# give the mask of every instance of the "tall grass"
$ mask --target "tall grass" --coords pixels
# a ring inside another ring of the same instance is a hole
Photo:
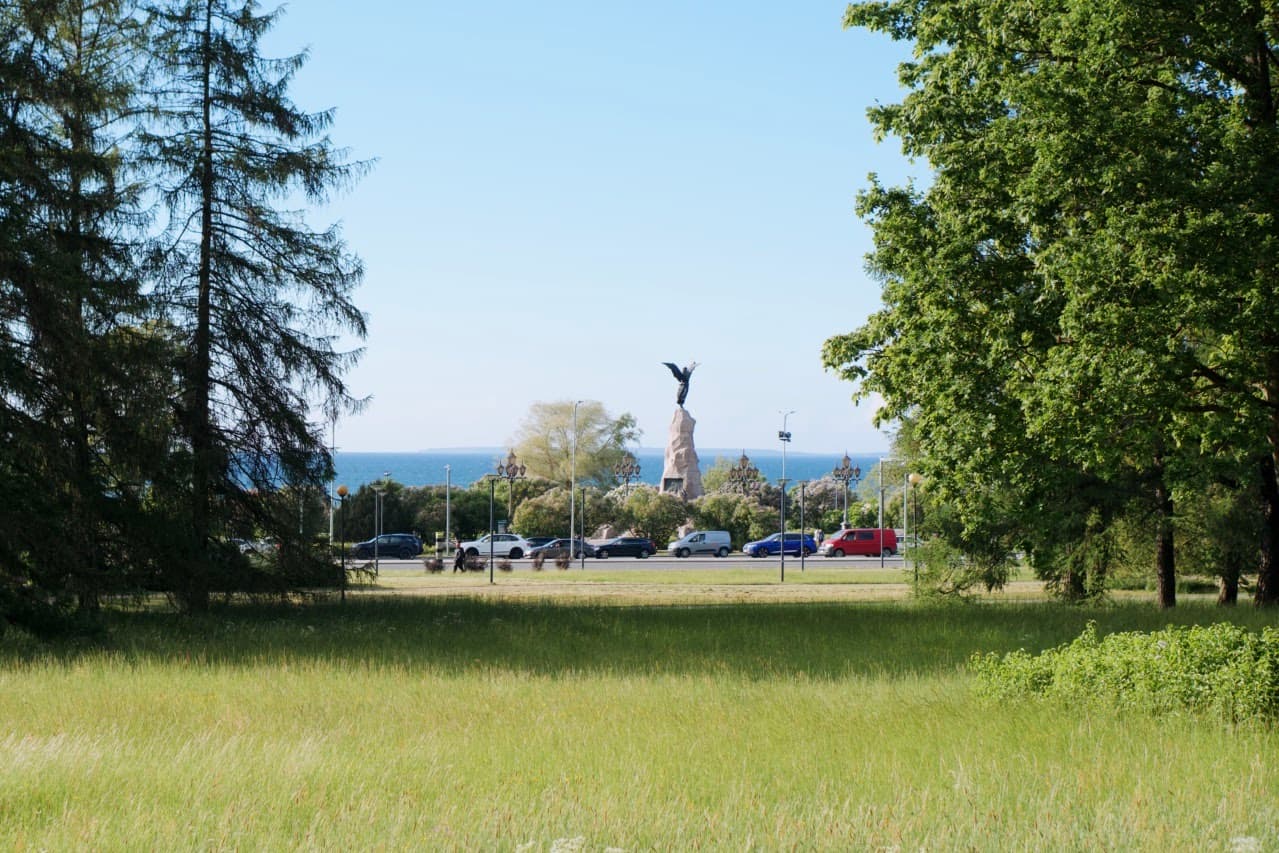
[[[0,839],[7,849],[371,848],[538,849],[581,838],[582,849],[715,848],[1241,849],[1278,847],[1279,734],[1268,728],[1237,728],[1192,715],[1157,719],[1039,702],[997,707],[974,698],[964,663],[973,651],[1039,650],[1067,641],[1093,618],[1102,633],[1231,619],[1254,628],[1275,622],[1272,614],[1185,606],[1167,614],[1143,605],[1069,609],[1047,604],[924,605],[907,603],[690,607],[630,607],[428,599],[364,601],[294,608],[238,607],[193,620],[160,613],[115,613],[104,646],[45,648],[11,637],[0,643]]]

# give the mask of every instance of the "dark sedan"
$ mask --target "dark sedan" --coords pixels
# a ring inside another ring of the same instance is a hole
[[[351,549],[352,556],[358,559],[372,559],[375,555],[375,542],[377,557],[407,559],[420,555],[423,550],[421,542],[414,534],[395,534],[384,534],[376,539],[372,539],[354,544]]]
[[[584,550],[585,556],[592,557],[596,556],[596,550],[594,546],[579,539],[558,538],[548,543],[531,549],[529,553],[530,558],[540,555],[547,559],[556,559],[570,555],[570,547],[572,551],[571,557],[575,559],[581,557]]]
[[[612,556],[624,556],[637,557],[643,559],[657,553],[657,547],[650,539],[637,537],[618,537],[595,546],[595,556],[602,559]]]

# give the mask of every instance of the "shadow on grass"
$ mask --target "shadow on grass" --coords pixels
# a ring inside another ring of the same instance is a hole
[[[355,666],[389,666],[412,672],[464,673],[495,669],[544,676],[579,674],[737,674],[750,679],[791,674],[823,679],[862,675],[897,677],[957,670],[974,652],[1037,651],[1071,640],[1093,619],[1102,633],[1229,620],[1254,629],[1276,624],[1276,613],[1189,605],[1164,613],[1146,603],[1074,608],[1053,603],[929,604],[908,602],[632,607],[454,599],[379,600],[285,606],[229,605],[198,618],[152,612],[110,613],[107,640],[95,647],[41,646],[8,638],[0,642],[0,666],[34,659],[67,661],[103,654],[128,662],[176,662],[199,666],[249,666],[305,660]]]

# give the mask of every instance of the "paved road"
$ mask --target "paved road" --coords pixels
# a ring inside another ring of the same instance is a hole
[[[607,559],[585,558],[585,568],[589,570],[709,570],[777,567],[779,563],[779,557],[752,558],[740,552],[721,559],[709,556],[684,558],[662,555],[642,559],[625,557],[611,557]],[[805,559],[805,567],[859,569],[864,570],[879,569],[881,564],[879,557],[852,557],[830,558],[813,556]],[[422,557],[406,560],[381,558],[381,566],[405,568],[421,565]],[[901,555],[883,559],[884,569],[902,569],[906,566]],[[531,560],[526,557],[511,561],[515,569],[531,569]],[[800,567],[799,557],[787,555],[786,568]],[[574,560],[573,569],[582,568],[582,560]],[[451,568],[452,558],[445,560],[445,571]],[[555,568],[549,562],[543,570]]]

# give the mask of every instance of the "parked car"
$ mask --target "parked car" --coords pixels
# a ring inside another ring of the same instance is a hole
[[[731,537],[727,531],[694,531],[668,544],[667,550],[676,557],[684,558],[697,553],[710,554],[719,557],[726,557],[731,552]]]
[[[596,556],[596,549],[590,542],[584,542],[580,539],[557,538],[546,544],[531,549],[529,555],[534,557],[539,555],[547,559],[556,559],[566,556],[577,558],[581,557],[584,551],[585,556],[592,557]]]
[[[420,555],[423,551],[422,544],[416,535],[409,533],[384,534],[376,538],[357,543],[351,549],[352,556],[359,559],[372,559],[375,555],[375,540],[377,556],[382,557],[407,559]]]
[[[823,541],[818,552],[827,557],[841,557],[846,555],[863,556],[888,556],[897,553],[898,542],[895,530],[888,528],[853,528],[839,530]]]
[[[532,536],[528,537],[525,537],[525,541],[527,542],[531,549],[552,542],[557,537],[547,536]]]
[[[605,559],[611,556],[631,556],[643,559],[657,553],[656,545],[650,539],[638,537],[617,537],[595,546],[595,557]]]
[[[743,547],[743,551],[753,557],[760,557],[778,554],[782,548],[782,534],[776,533],[764,539],[748,543]],[[811,535],[794,532],[786,532],[784,541],[786,553],[799,555],[802,547],[804,555],[811,555],[817,551],[817,544]]]
[[[492,534],[492,554],[496,556],[517,559],[529,553],[531,549],[527,541],[517,534],[505,533]],[[488,556],[490,552],[490,536],[486,535],[478,539],[460,543],[459,546],[467,556]]]

